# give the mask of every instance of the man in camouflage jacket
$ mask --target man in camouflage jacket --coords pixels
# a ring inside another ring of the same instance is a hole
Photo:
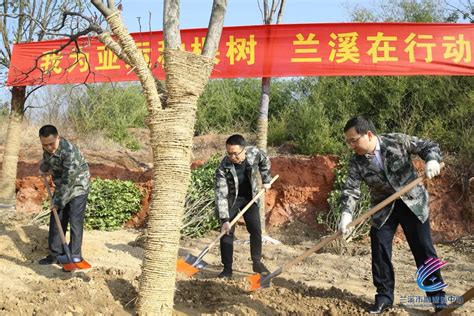
[[[56,128],[51,125],[45,125],[39,130],[40,141],[43,148],[43,160],[40,165],[40,172],[43,176],[51,171],[55,189],[52,208],[56,209],[61,222],[63,231],[66,232],[68,224],[70,222],[71,236],[71,240],[69,245],[71,252],[73,261],[78,262],[82,261],[82,255],[81,251],[83,234],[83,228],[86,205],[90,182],[90,175],[88,166],[84,158],[81,154],[78,148],[67,140],[59,136]],[[51,211],[48,241],[49,255],[38,262],[41,264],[52,264],[57,262],[59,256],[64,254],[61,239],[52,213]]]
[[[441,153],[437,144],[431,141],[403,134],[396,133],[376,135],[374,126],[366,117],[358,116],[348,121],[344,129],[345,137],[347,143],[355,153],[349,162],[349,174],[342,193],[342,215],[339,227],[346,236],[350,232],[346,227],[352,220],[352,215],[361,194],[360,188],[361,182],[366,183],[371,193],[372,205],[376,205],[417,178],[417,174],[412,163],[411,155],[416,154],[426,162],[425,169],[428,178],[438,175],[440,171]],[[422,183],[407,193],[372,216],[372,227],[370,231],[372,256],[372,266],[373,282],[377,290],[374,306],[370,308],[370,313],[380,313],[392,306],[394,298],[394,270],[391,262],[392,246],[393,237],[400,223],[418,268],[430,257],[437,258],[436,252],[432,241],[429,220],[428,193]],[[445,293],[441,291],[427,292],[433,303],[442,302],[434,305],[437,310],[444,306]],[[434,280],[442,282],[439,269],[429,277],[425,285],[432,284]]]
[[[262,179],[264,190],[270,189],[271,176],[270,167],[270,161],[264,152],[253,146],[249,146],[245,147],[245,140],[243,136],[236,134],[228,138],[226,142],[226,148],[227,154],[223,159],[216,172],[215,191],[217,211],[222,225],[221,230],[228,232],[220,240],[221,257],[224,268],[223,272],[218,276],[221,278],[232,278],[234,227],[230,227],[230,222],[238,213],[243,208],[249,203],[258,192],[257,179],[257,173],[260,172]],[[253,271],[259,273],[268,273],[268,269],[261,263],[262,235],[258,202],[255,202],[243,215],[247,229],[250,234],[250,250],[253,263]]]

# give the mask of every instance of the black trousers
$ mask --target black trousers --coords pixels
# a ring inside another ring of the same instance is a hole
[[[88,194],[86,194],[74,198],[68,203],[66,205],[64,209],[58,210],[58,214],[64,234],[67,231],[68,223],[70,224],[70,230],[71,230],[69,247],[72,255],[75,258],[82,258],[81,247],[82,247],[83,229],[86,205]],[[63,247],[59,231],[56,224],[53,213],[51,211],[48,243],[50,255],[57,256],[64,254]]]
[[[423,224],[414,214],[403,201],[399,199],[395,203],[394,210],[385,223],[380,229],[372,227],[370,232],[371,242],[373,283],[377,290],[376,301],[384,301],[393,303],[394,297],[394,293],[395,279],[393,266],[391,261],[392,251],[392,242],[397,228],[400,223],[403,230],[411,251],[414,257],[417,267],[422,266],[429,257],[438,258],[432,241],[429,221],[429,217]],[[435,276],[438,282],[443,280],[439,269],[428,277],[424,285],[428,285],[432,283],[429,279]],[[436,292],[426,292],[427,296],[443,296],[446,294],[442,291]]]
[[[250,235],[250,248],[251,258],[253,262],[258,262],[261,260],[262,244],[262,235],[260,219],[259,208],[257,203],[253,203],[251,207],[244,213],[243,217],[245,221],[246,227]],[[230,233],[223,236],[220,241],[221,259],[225,269],[231,269],[233,261],[233,248],[235,225],[231,229]],[[232,221],[241,209],[242,209],[250,202],[251,198],[238,197],[233,208],[229,211],[230,221]]]

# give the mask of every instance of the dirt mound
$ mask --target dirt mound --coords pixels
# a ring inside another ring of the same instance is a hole
[[[248,285],[245,279],[236,281],[202,280],[179,281],[175,298],[175,302],[178,306],[204,313],[211,313],[224,314],[222,313],[253,315],[299,315],[303,314],[340,315],[365,315],[369,304],[345,290],[341,290],[334,287],[325,289],[308,286],[303,283],[288,281],[278,277],[269,288],[253,292],[247,290]]]
[[[316,223],[315,218],[319,212],[326,212],[328,208],[327,198],[330,191],[332,190],[335,177],[333,171],[339,159],[335,156],[317,156],[308,157],[296,156],[276,157],[271,159],[272,167],[272,173],[281,175],[273,186],[273,190],[266,196],[267,222],[270,227],[294,221],[296,219],[315,225]]]
[[[133,244],[138,232],[131,230],[123,230],[111,232],[86,231],[84,235],[83,254],[93,268],[87,272],[65,273],[57,265],[47,266],[38,265],[37,261],[47,253],[47,228],[28,225],[21,221],[13,220],[0,224],[0,314],[48,315],[52,312],[62,315],[100,314],[105,315],[125,315],[134,314],[143,250]],[[246,315],[280,314],[362,315],[373,299],[374,291],[370,279],[370,252],[350,251],[353,255],[344,257],[325,252],[314,255],[273,280],[271,287],[250,293],[246,276],[252,273],[248,245],[236,243],[234,251],[234,280],[223,280],[214,278],[221,269],[218,249],[214,249],[205,257],[209,265],[191,280],[178,273],[175,300],[175,314]],[[400,305],[398,298],[404,295],[422,295],[413,280],[415,268],[407,246],[394,246],[393,261],[397,276],[395,308],[390,310],[390,315],[426,315],[427,308],[408,309]],[[459,251],[459,243],[454,247],[442,245],[437,248],[439,255],[450,263],[443,271],[445,281],[449,283],[448,294],[461,295],[472,285],[472,252]],[[314,235],[296,245],[264,245],[264,261],[271,271],[300,254],[316,241]],[[180,256],[190,252],[195,254],[217,236],[217,232],[213,232],[202,238],[183,240]],[[461,309],[461,315],[470,315],[474,311],[471,303]],[[298,231],[280,231],[280,235],[297,234],[292,237],[301,237]],[[245,228],[238,227],[236,235],[246,238]],[[463,240],[462,247],[466,247],[468,240]],[[368,246],[354,245],[355,249]]]
[[[308,157],[304,156],[282,156],[272,158],[272,173],[281,175],[266,196],[266,219],[268,228],[285,225],[296,220],[306,223],[319,231],[324,231],[325,227],[317,225],[315,219],[318,214],[327,212],[328,208],[327,197],[333,186],[334,180],[333,170],[339,159],[335,156],[317,156]],[[453,241],[463,236],[471,234],[474,229],[474,223],[470,217],[464,200],[461,196],[462,188],[452,172],[445,170],[441,176],[425,182],[430,194],[431,224],[435,242],[442,242]],[[127,223],[128,227],[142,227],[146,221],[151,199],[152,177],[151,166],[136,160],[129,154],[124,156],[118,153],[107,156],[96,153],[91,156],[90,169],[93,177],[134,181],[143,191],[142,208],[132,220]],[[17,210],[24,214],[33,214],[40,211],[42,202],[48,197],[42,181],[38,175],[38,161],[32,161],[24,160],[19,162],[17,185]],[[423,162],[416,159],[415,164],[420,172],[423,172]],[[199,166],[205,160],[198,160],[193,163],[193,167]],[[403,238],[400,230],[397,236]],[[202,138],[201,142],[206,142],[206,138]]]

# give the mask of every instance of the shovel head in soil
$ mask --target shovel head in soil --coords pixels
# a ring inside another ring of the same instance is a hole
[[[72,258],[72,263],[66,254],[61,256],[58,256],[58,263],[62,265],[63,265],[63,270],[67,272],[69,272],[75,270],[86,270],[91,268],[91,266],[88,262],[83,259],[77,258]]]
[[[208,264],[208,263],[203,260],[202,259],[202,255],[198,257],[194,256],[190,254],[187,254],[185,258],[179,258],[177,262],[177,271],[185,274],[189,277],[190,277],[197,273],[201,269],[205,268]]]
[[[251,275],[247,277],[250,283],[249,287],[250,291],[255,291],[259,289],[270,287],[271,283],[271,279],[280,274],[281,274],[281,268],[270,274],[257,274]]]

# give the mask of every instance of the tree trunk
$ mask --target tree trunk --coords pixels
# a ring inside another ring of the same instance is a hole
[[[256,144],[258,148],[266,152],[267,150],[268,124],[268,116],[269,104],[270,90],[271,78],[265,76],[262,80],[262,90],[261,99],[257,124],[257,139]],[[262,235],[266,233],[266,221],[265,196],[262,196],[260,202],[260,218],[262,230]],[[259,186],[261,186],[261,180],[259,177]]]
[[[147,236],[137,304],[137,314],[141,314],[172,315],[175,286],[176,267],[185,198],[190,180],[190,168],[197,102],[207,82],[214,64],[214,55],[220,38],[227,0],[215,0],[209,28],[205,45],[206,57],[179,50],[180,44],[178,24],[179,0],[166,0],[164,16],[166,48],[164,53],[167,95],[166,104],[161,104],[154,78],[121,20],[120,15],[115,8],[112,0],[107,8],[102,1],[92,0],[93,5],[106,17],[113,34],[117,39],[118,45],[106,34],[100,37],[101,41],[107,42],[110,49],[132,66],[142,85],[149,109],[148,122],[151,133],[151,142],[154,168],[152,201],[149,214]]]
[[[268,121],[268,114],[269,106],[270,90],[271,78],[267,77],[262,78],[261,99],[257,124],[257,147],[265,151],[267,150],[267,143]]]
[[[190,168],[195,119],[197,107],[197,100],[207,83],[213,64],[213,59],[178,50],[166,50],[165,57],[166,82],[168,94],[167,107],[150,120],[150,126],[152,133],[151,143],[154,155],[154,181],[152,199],[148,222],[147,241],[145,247],[145,255],[139,293],[137,314],[145,314],[172,315],[174,291],[169,289],[175,289],[176,265],[179,245],[180,231],[184,209],[184,202],[190,179]]]
[[[10,208],[14,210],[16,203],[16,187],[17,165],[21,142],[23,113],[26,96],[26,87],[12,87],[11,111],[9,119],[6,141],[2,165],[2,169],[0,175],[0,205],[5,208]]]
[[[259,114],[257,122],[257,139],[256,144],[258,148],[266,152],[267,150],[268,126],[268,118],[269,104],[271,81],[271,77],[262,77],[262,91],[259,110]],[[286,0],[277,1],[273,0],[270,7],[267,0],[263,0],[264,11],[263,12],[263,22],[268,25],[272,23],[274,13],[279,5],[279,10],[276,24],[280,24],[282,19],[283,12]],[[259,210],[263,237],[269,239],[265,235],[266,231],[265,210],[265,196],[262,196]],[[261,180],[259,177],[259,186],[261,186]]]

